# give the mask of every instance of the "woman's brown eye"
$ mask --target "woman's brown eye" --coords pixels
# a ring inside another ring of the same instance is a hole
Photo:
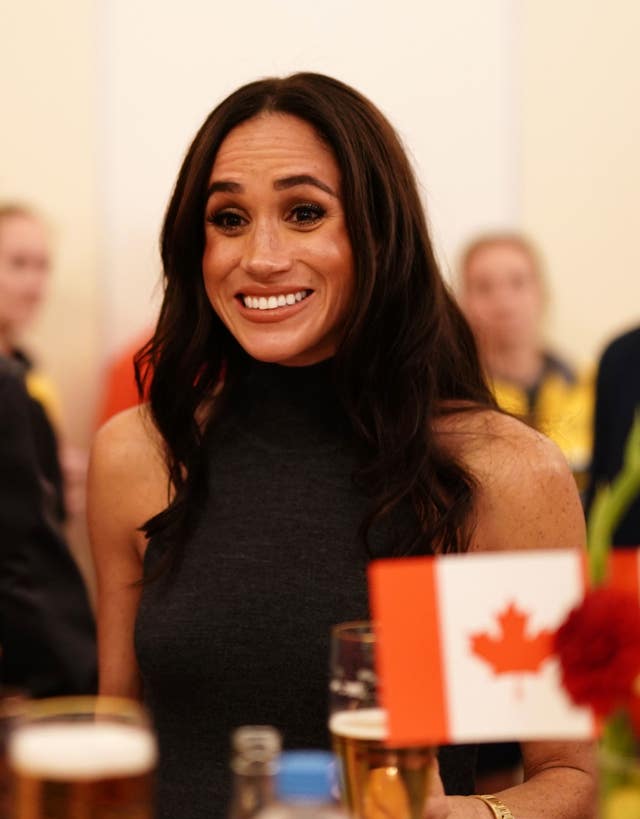
[[[228,230],[232,231],[241,227],[244,222],[243,217],[236,213],[228,211],[221,211],[223,212],[216,213],[207,218],[209,222],[224,230]]]
[[[325,212],[323,208],[317,205],[311,204],[302,204],[293,208],[291,212],[291,220],[296,223],[303,224],[308,224],[316,222],[324,216]]]

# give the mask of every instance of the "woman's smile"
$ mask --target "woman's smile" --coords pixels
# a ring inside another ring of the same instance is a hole
[[[253,317],[264,321],[270,315],[272,320],[279,320],[291,315],[303,302],[313,295],[313,290],[305,288],[292,288],[274,293],[257,293],[253,292],[241,293],[237,297],[241,305],[252,313],[257,311],[266,315]]]

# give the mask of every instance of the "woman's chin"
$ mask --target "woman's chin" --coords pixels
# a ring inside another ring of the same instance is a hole
[[[253,345],[247,344],[242,347],[249,356],[262,363],[277,364],[284,366],[295,366],[299,367],[312,365],[331,357],[334,353],[335,349],[303,348],[291,345]]]

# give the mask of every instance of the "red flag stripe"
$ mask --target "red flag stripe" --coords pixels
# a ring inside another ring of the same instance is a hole
[[[382,621],[394,639],[385,640],[385,632],[380,626],[377,654],[378,677],[384,680],[390,691],[402,691],[402,701],[395,701],[391,709],[389,731],[395,745],[422,744],[425,736],[438,737],[437,742],[448,742],[450,735],[442,662],[441,634],[434,560],[422,558],[406,558],[397,560],[375,561],[369,569],[372,615],[377,624]],[[383,707],[388,707],[382,690],[380,696]],[[378,582],[378,575],[384,575],[384,582]]]

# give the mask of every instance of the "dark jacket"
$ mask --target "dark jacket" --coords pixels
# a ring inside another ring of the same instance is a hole
[[[605,350],[600,361],[596,386],[595,429],[591,481],[587,498],[587,506],[591,505],[598,485],[612,481],[621,469],[624,449],[636,409],[640,409],[640,327],[615,339]],[[614,534],[614,545],[640,546],[640,499],[636,499]]]
[[[94,692],[96,688],[95,624],[83,580],[59,529],[55,498],[38,465],[33,419],[37,409],[25,389],[19,368],[10,360],[0,356],[0,642],[2,646],[2,684],[22,688],[35,697]]]

